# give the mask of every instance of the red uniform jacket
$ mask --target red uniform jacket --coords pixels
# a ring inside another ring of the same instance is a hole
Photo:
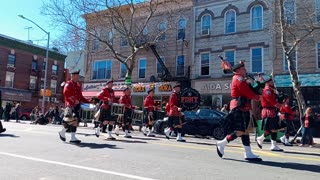
[[[80,103],[89,103],[88,100],[83,97],[82,93],[82,89],[80,83],[70,80],[69,82],[68,80],[66,84],[65,84],[63,92],[65,100],[65,106],[68,107],[75,107],[77,104],[76,100],[77,101]]]
[[[103,102],[101,106],[101,107],[105,109],[109,109],[110,107],[109,102],[112,103],[116,103],[115,95],[114,94],[114,90],[112,89],[107,88],[103,88],[97,95],[98,95],[98,99],[99,99]]]
[[[125,108],[125,111],[127,111],[127,110],[132,108],[132,106],[131,97],[127,95],[123,95],[122,97],[121,95],[119,102],[120,104],[124,104]]]
[[[154,99],[153,97],[148,95],[145,99],[144,102],[144,107],[146,110],[147,108],[149,112],[152,112],[154,109],[155,104]]]
[[[294,117],[296,113],[292,110],[290,106],[286,104],[287,105],[282,106],[280,109],[280,119],[283,120],[294,120]]]
[[[233,108],[237,107],[237,102],[236,98],[243,97],[244,97],[249,100],[254,99],[258,100],[259,98],[250,88],[244,77],[240,75],[236,74],[235,74],[232,79],[231,88],[231,97],[234,98],[230,103],[230,110],[235,109]],[[251,108],[251,103],[249,102],[245,104],[245,107],[241,108],[240,109],[240,110],[245,111],[249,111]]]
[[[170,96],[168,104],[169,105],[169,109],[168,107],[169,111],[168,116],[179,116],[180,114],[179,110],[178,112],[179,105],[179,101],[178,94],[175,92],[173,92]]]
[[[262,98],[261,103],[263,109],[262,110],[261,114],[262,118],[271,117],[271,118],[276,117],[276,106],[278,103],[276,99],[276,94],[274,92],[273,88],[269,86],[266,86],[263,90],[262,94]]]

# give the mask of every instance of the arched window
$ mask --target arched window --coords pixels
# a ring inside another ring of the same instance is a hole
[[[203,16],[202,15],[201,22],[201,34],[204,35],[208,35],[210,34],[211,24],[211,15],[207,14]]]
[[[236,32],[236,12],[233,10],[228,10],[225,15],[225,33],[232,33]]]
[[[259,30],[263,28],[263,7],[259,5],[257,6],[255,6],[251,8],[251,30]]]
[[[184,40],[185,38],[185,32],[187,24],[187,21],[184,19],[180,19],[178,23],[177,34],[177,40]]]
[[[166,22],[161,22],[158,27],[158,29],[159,33],[163,33],[162,34],[158,39],[159,40],[166,40],[166,36],[165,32],[167,28],[167,26]]]

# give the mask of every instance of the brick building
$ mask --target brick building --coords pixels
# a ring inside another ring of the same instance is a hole
[[[221,55],[233,65],[241,60],[245,61],[246,68],[248,72],[253,74],[261,72],[268,74],[272,71],[274,51],[274,45],[273,32],[270,27],[272,26],[273,18],[272,12],[264,1],[256,0],[216,0],[212,1],[206,0],[194,0],[194,7],[195,29],[194,42],[192,52],[193,52],[192,87],[198,90],[201,94],[204,100],[203,105],[215,108],[221,108],[222,104],[230,102],[230,86],[232,74],[227,75],[222,73],[220,59],[217,55]]]
[[[147,38],[162,29],[172,26],[173,28],[165,32],[158,40],[155,45],[159,55],[164,62],[169,71],[173,77],[173,81],[169,82],[165,82],[159,78],[162,75],[163,71],[151,49],[142,50],[135,56],[136,62],[132,75],[133,97],[133,103],[141,107],[143,100],[147,93],[151,81],[155,80],[156,95],[155,99],[161,102],[167,102],[169,96],[172,91],[171,84],[176,81],[190,82],[190,68],[192,53],[191,53],[193,29],[192,8],[192,1],[187,0],[181,5],[177,6],[176,15],[169,18],[165,8],[158,11],[144,30],[143,37]],[[87,72],[84,85],[84,96],[95,96],[100,89],[103,88],[107,80],[113,78],[115,82],[115,89],[119,91],[125,82],[126,71],[125,66],[114,58],[112,54],[105,45],[92,37],[88,36],[89,40],[86,47],[87,53]],[[112,43],[117,52],[126,54],[130,48],[127,42],[120,33],[109,28],[107,24],[101,25],[94,16],[86,15],[87,28],[99,29],[100,36],[104,39],[112,40]],[[142,18],[138,17],[134,19],[134,23],[140,23]],[[105,74],[99,74],[101,66],[103,67]],[[116,92],[116,96],[121,95],[121,92]]]
[[[46,48],[28,43],[24,41],[18,40],[4,35],[0,35],[0,79],[1,105],[4,106],[8,102],[13,103],[20,102],[23,111],[31,111],[31,109],[38,105],[41,107],[42,99],[40,93],[44,86],[45,68],[45,62]],[[49,53],[48,69],[47,74],[47,91],[47,95],[45,104],[46,110],[50,107],[63,104],[62,89],[60,85],[64,80],[64,64],[66,56],[57,52],[50,50]]]

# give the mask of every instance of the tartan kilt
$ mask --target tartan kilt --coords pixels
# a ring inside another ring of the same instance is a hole
[[[180,117],[178,116],[169,116],[168,119],[168,127],[177,126],[175,125],[180,125]]]
[[[156,112],[152,111],[153,115],[151,116],[149,116],[149,110],[148,109],[144,109],[144,119],[143,117],[144,122],[142,123],[147,124],[149,123],[149,119],[150,117],[151,121],[154,121],[155,120],[154,115],[155,117],[155,113]]]
[[[281,123],[280,125],[281,121],[280,123],[279,118],[278,116],[274,117],[269,117],[263,118],[262,125],[262,130],[267,131],[276,130],[281,129]]]
[[[109,109],[105,109],[101,108],[100,111],[100,115],[99,120],[100,122],[107,121],[115,121],[115,117],[113,116],[112,116],[110,107]]]
[[[291,132],[295,132],[297,130],[295,128],[292,120],[289,120],[285,119],[287,120],[282,120],[281,123],[281,128],[287,127],[286,128],[286,132],[291,133]]]
[[[230,127],[232,131],[241,131],[245,132],[248,127],[250,120],[250,113],[249,111],[245,111],[245,112],[238,109],[239,110],[234,110],[233,114],[233,118]]]

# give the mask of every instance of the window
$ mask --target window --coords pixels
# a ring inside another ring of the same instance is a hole
[[[46,68],[46,64],[45,60],[42,64],[42,69],[44,72]]]
[[[201,54],[201,75],[209,75],[210,69],[210,53],[205,53]]]
[[[317,43],[317,68],[319,68],[320,70],[320,43]]]
[[[97,38],[93,40],[92,50],[98,50],[99,48],[100,43],[98,39]]]
[[[225,51],[225,56],[226,60],[230,63],[231,67],[233,67],[235,63],[235,51],[233,50],[228,50],[230,51]]]
[[[178,23],[178,29],[177,40],[183,40],[185,39],[185,35],[186,31],[185,33],[186,27],[186,20],[184,19],[180,19]]]
[[[263,54],[263,49],[261,48],[252,48],[251,51],[251,56],[252,68],[252,72],[261,72],[264,70],[262,70]]]
[[[289,56],[290,56],[293,62],[293,64],[292,64],[294,69],[296,69],[297,65],[297,56],[296,49],[294,49]],[[288,71],[288,63],[286,55],[285,57],[285,52],[284,54],[284,70],[287,71]],[[289,49],[291,48],[290,46]]]
[[[8,57],[8,62],[7,66],[10,67],[15,67],[16,57],[15,55],[9,54]]]
[[[156,61],[156,72],[159,76],[160,75],[164,74],[164,70],[160,64],[157,58]],[[164,57],[160,57],[163,62],[165,62],[165,58]]]
[[[295,0],[285,0],[284,5],[284,14],[285,20],[287,24],[295,24],[295,20],[296,16],[295,11]]]
[[[37,77],[35,76],[30,76],[30,78],[29,89],[33,90],[37,89],[36,88]]]
[[[37,70],[37,60],[32,60],[32,65],[31,69],[34,71]]]
[[[226,12],[225,17],[225,33],[234,33],[236,30],[236,14],[234,10],[230,10]]]
[[[202,15],[201,24],[201,34],[204,35],[208,35],[210,34],[211,24],[211,15],[204,15],[203,17]]]
[[[128,42],[126,38],[125,37],[121,37],[121,46],[123,47],[128,46]]]
[[[176,75],[179,76],[184,76],[184,55],[179,55],[181,56],[177,56],[176,61]]]
[[[55,80],[51,80],[51,86],[50,84],[51,89],[51,93],[54,94],[56,94],[57,86],[57,81]]]
[[[107,38],[107,42],[111,45],[113,44],[113,35],[112,31],[109,31],[108,34]]]
[[[98,79],[110,79],[111,77],[112,61],[110,60],[100,60],[98,61],[94,61],[93,66],[93,73],[92,78],[93,80]]]
[[[6,76],[5,87],[13,88],[14,78],[14,73],[12,72],[6,72]]]
[[[58,66],[56,65],[52,65],[52,75],[58,75]]]
[[[258,5],[260,6],[255,6],[251,8],[251,30],[259,30],[263,28],[262,25],[263,27],[263,10],[262,6]]]
[[[124,63],[120,63],[120,78],[125,78],[127,71],[127,69]]]
[[[40,85],[40,89],[44,89],[44,78],[41,78]]]
[[[138,73],[139,78],[145,78],[146,74],[146,59],[140,59],[139,62],[139,75]]]
[[[166,40],[166,36],[165,32],[167,28],[167,26],[165,22],[161,22],[158,27],[159,33],[162,33],[160,37],[159,36],[158,40],[162,40],[162,41]]]
[[[320,22],[320,0],[315,0],[315,10],[316,22]]]

